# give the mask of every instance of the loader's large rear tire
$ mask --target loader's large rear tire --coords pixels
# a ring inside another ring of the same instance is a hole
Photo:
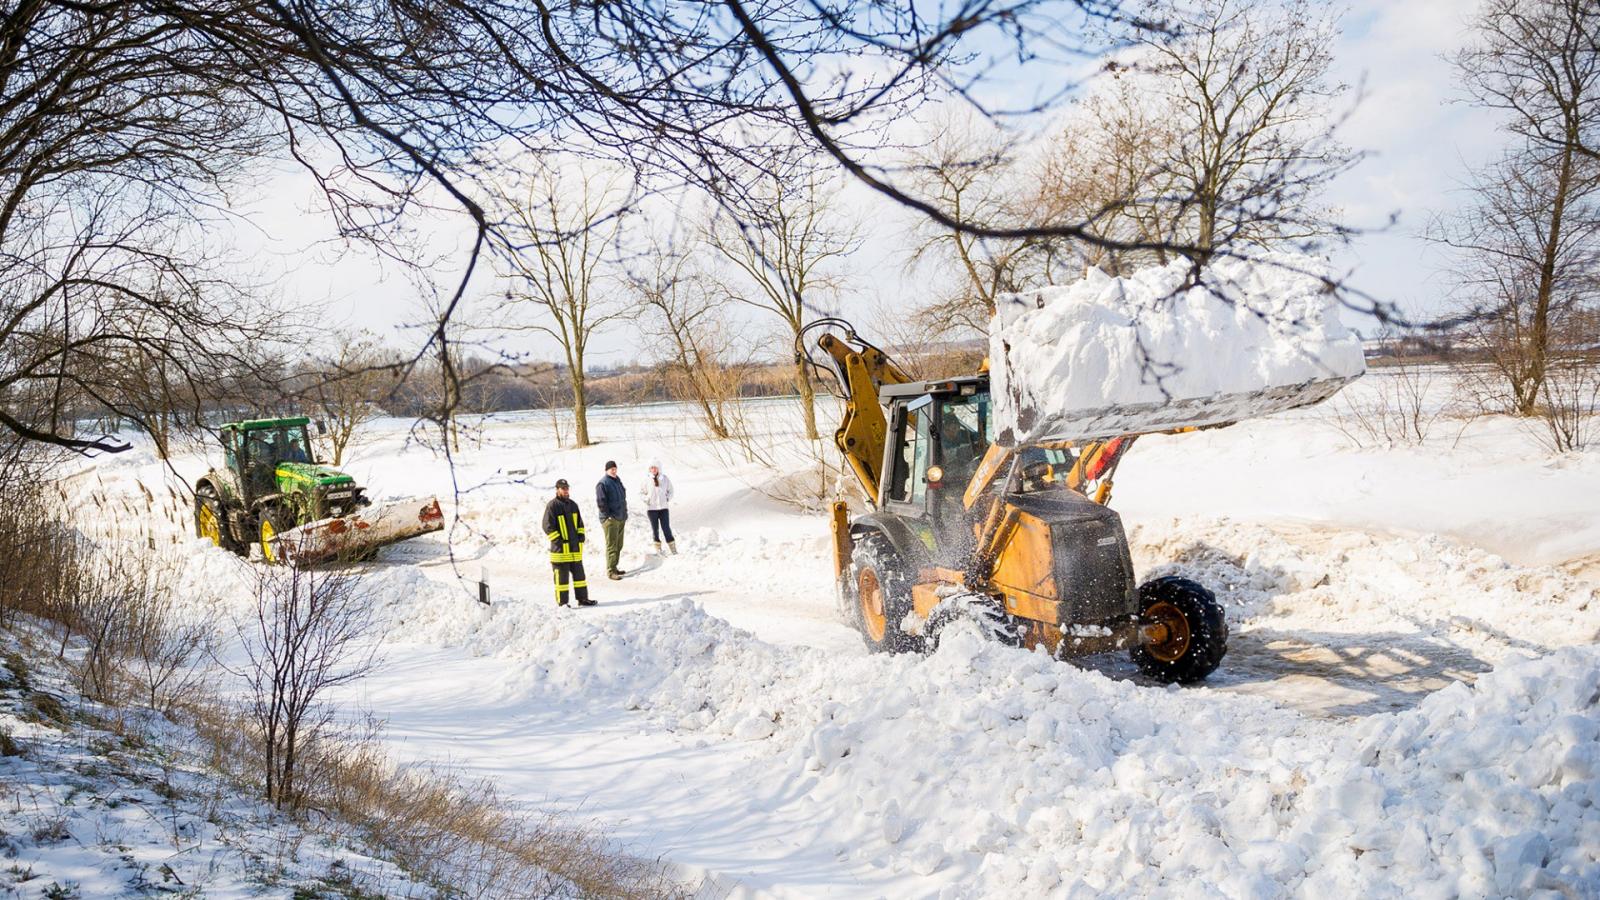
[[[258,537],[262,559],[269,564],[274,565],[284,564],[290,561],[286,553],[273,550],[272,540],[275,536],[294,527],[294,522],[287,511],[278,507],[270,507],[260,512],[257,523]]]
[[[1141,625],[1161,625],[1163,640],[1137,646],[1131,651],[1132,658],[1144,674],[1167,683],[1189,684],[1203,680],[1217,668],[1226,652],[1228,628],[1222,607],[1210,590],[1189,579],[1170,576],[1151,580],[1140,587]]]
[[[208,484],[201,484],[195,490],[195,520],[196,536],[212,541],[213,545],[236,553],[242,553],[244,548],[234,537],[227,521],[227,514],[214,487]]]
[[[921,639],[902,631],[901,624],[912,609],[909,573],[886,539],[876,534],[869,534],[860,540],[853,553],[851,569],[847,586],[847,613],[870,651],[888,653],[916,652],[921,650]]]

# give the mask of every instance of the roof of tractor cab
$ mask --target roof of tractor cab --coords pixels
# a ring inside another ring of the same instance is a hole
[[[249,431],[285,427],[302,426],[310,423],[310,417],[299,416],[282,418],[247,420],[235,423],[226,423],[220,427],[225,430],[234,430]]]
[[[899,384],[885,384],[880,389],[880,399],[885,400],[906,397],[916,397],[928,394],[947,394],[952,393],[969,394],[988,390],[989,374],[983,373],[972,375],[926,381],[916,381]],[[962,390],[970,386],[972,390]]]

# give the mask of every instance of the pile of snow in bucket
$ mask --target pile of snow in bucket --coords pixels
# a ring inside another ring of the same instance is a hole
[[[1220,259],[1203,270],[1196,285],[1189,262],[1182,260],[1115,278],[1093,268],[1077,283],[1009,295],[999,301],[990,336],[995,418],[1001,440],[1008,443],[1060,438],[1077,439],[1234,421],[1322,401],[1365,370],[1359,338],[1340,323],[1335,299],[1321,275],[1326,265],[1305,255],[1271,254],[1259,259]]]

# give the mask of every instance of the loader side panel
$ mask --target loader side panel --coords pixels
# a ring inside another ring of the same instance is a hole
[[[1119,516],[1107,509],[1109,515],[1056,524],[1052,530],[1056,575],[1060,585],[1064,620],[1073,622],[1100,623],[1138,612],[1136,587],[1128,544]]]
[[[1057,581],[1051,563],[1052,552],[1051,525],[1037,516],[1023,511],[1019,516],[998,557],[992,579],[994,584],[1005,592],[1007,611],[1035,620],[1054,622],[1058,620],[1055,601],[1059,598]]]
[[[1074,492],[1062,490],[1036,495],[1012,496],[1011,502],[1020,512],[1018,533],[1010,538],[1002,562],[1009,558],[1006,554],[1018,553],[1016,572],[997,575],[996,581],[1034,597],[1046,597],[1055,602],[1055,617],[1029,616],[1043,621],[1064,624],[1100,623],[1137,612],[1137,595],[1131,558],[1119,514]],[[1043,526],[1020,527],[1031,520]],[[1040,566],[1048,570],[1050,578],[1044,578]]]

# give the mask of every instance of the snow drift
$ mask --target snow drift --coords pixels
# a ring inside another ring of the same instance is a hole
[[[996,425],[1002,443],[1091,438],[1231,422],[1320,402],[1365,371],[1359,339],[1340,322],[1335,301],[1321,276],[1326,264],[1303,255],[1271,254],[1259,259],[1222,259],[1202,271],[1198,284],[1190,284],[1191,268],[1185,259],[1118,278],[1092,268],[1078,283],[1003,296],[991,326],[990,353]]]
[[[482,610],[466,598],[440,596],[406,609],[417,616],[396,633],[451,638],[511,663],[499,689],[512,699],[628,709],[670,732],[749,742],[752,755],[733,780],[770,787],[761,804],[793,791],[812,828],[794,840],[917,877],[939,876],[940,897],[1156,895],[1201,885],[1227,896],[1526,896],[1539,891],[1586,896],[1600,881],[1600,649],[1572,647],[1535,660],[1511,659],[1469,687],[1458,684],[1429,696],[1414,710],[1343,721],[1314,721],[1260,700],[1200,689],[1139,688],[958,630],[932,657],[839,657],[807,647],[774,647],[683,600],[597,620],[522,606]],[[427,583],[392,573],[397,596],[417,597]]]

